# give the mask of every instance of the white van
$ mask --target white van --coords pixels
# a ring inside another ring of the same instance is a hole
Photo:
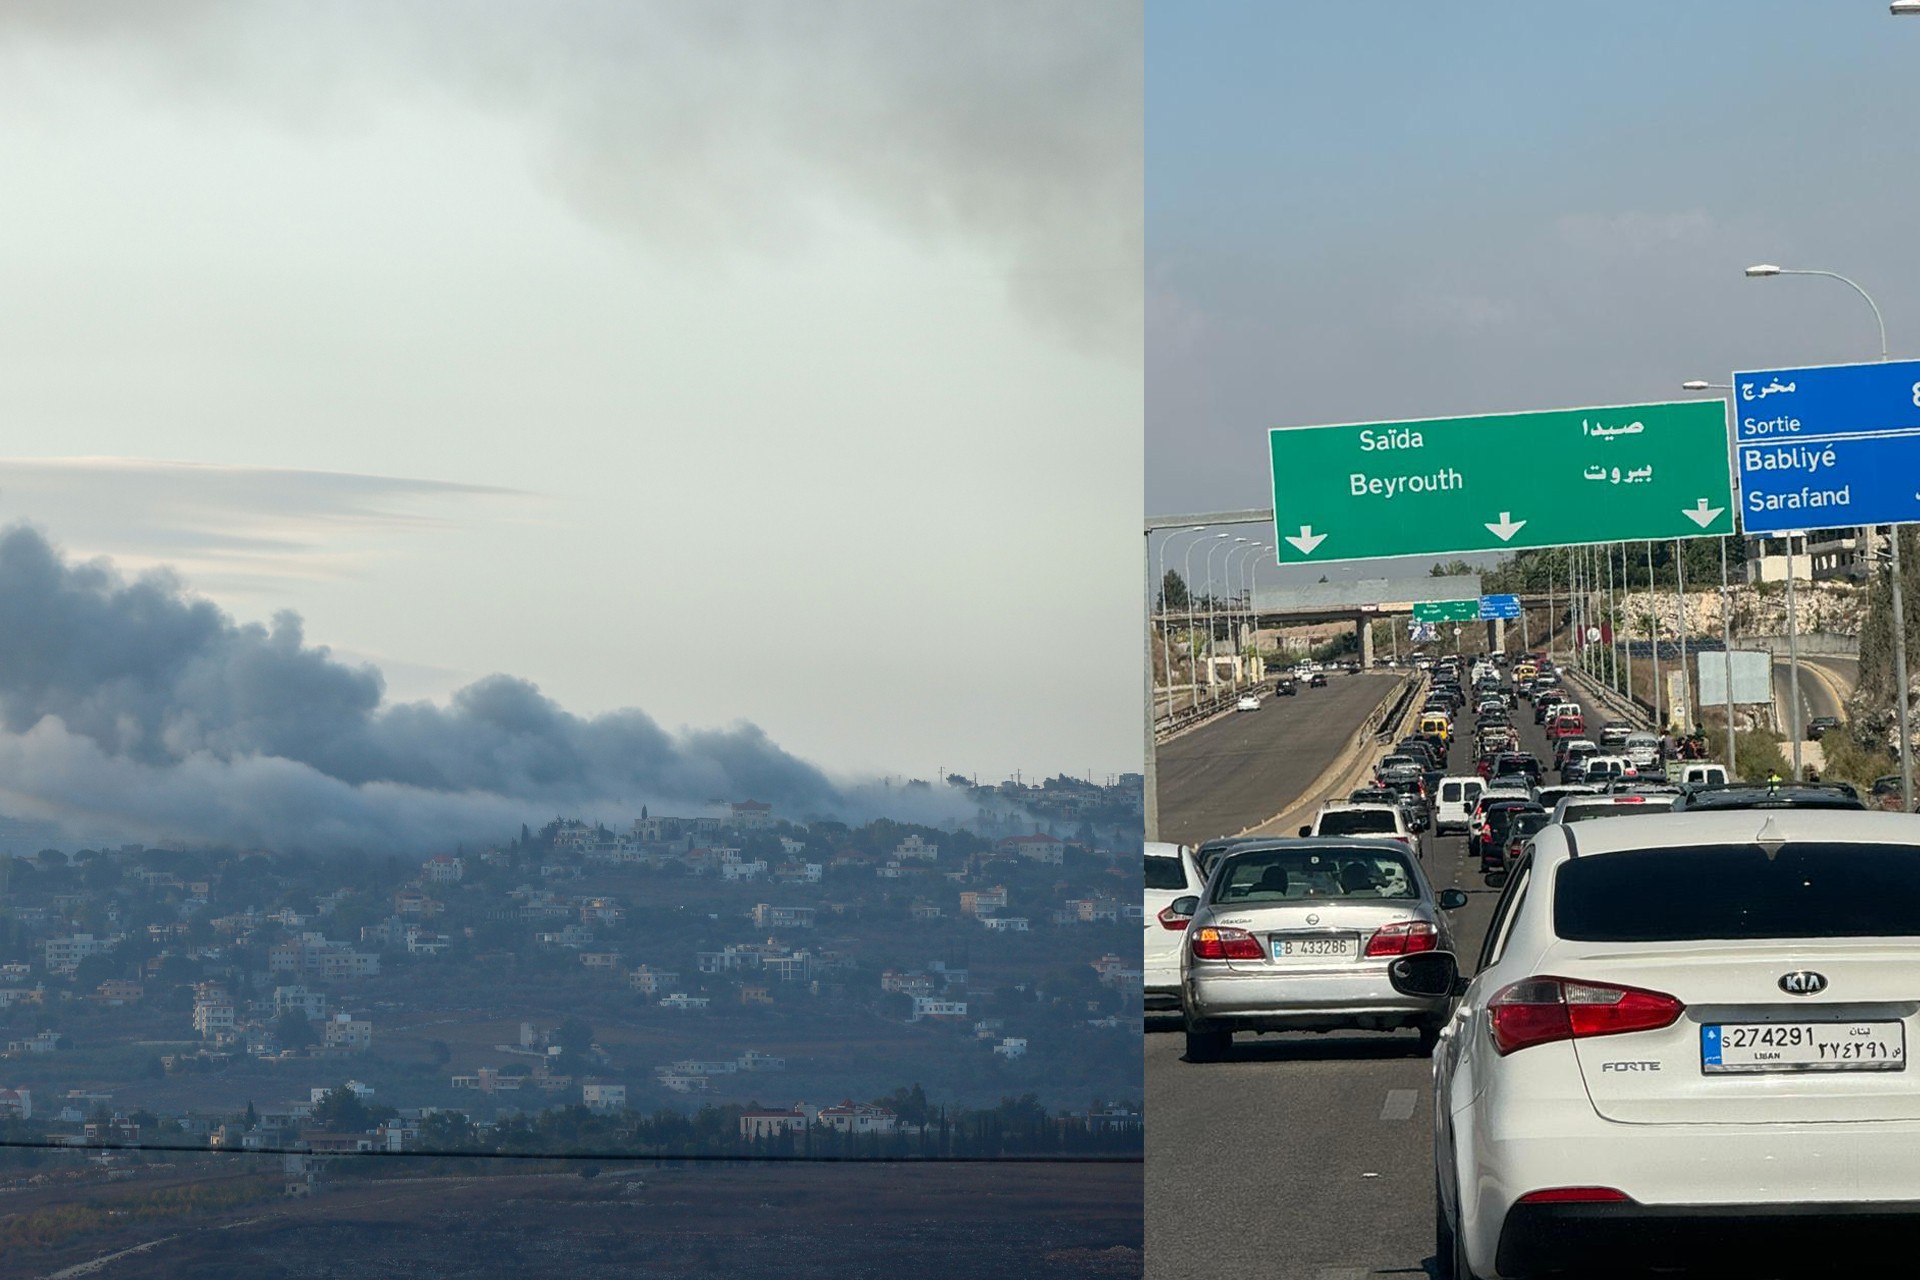
[[[1614,780],[1630,780],[1638,778],[1638,769],[1630,760],[1623,756],[1593,755],[1584,762],[1583,782],[1602,786]]]
[[[1435,835],[1467,831],[1474,804],[1485,789],[1485,782],[1476,775],[1443,776],[1438,785],[1437,798],[1434,814]]]
[[[1699,785],[1718,786],[1726,785],[1729,780],[1724,766],[1715,762],[1692,761],[1681,766],[1678,783],[1683,786]]]

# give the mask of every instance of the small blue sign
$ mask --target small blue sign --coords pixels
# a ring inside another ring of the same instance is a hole
[[[1723,1065],[1721,1046],[1720,1026],[1713,1024],[1709,1024],[1702,1027],[1702,1058],[1703,1066],[1712,1067]]]
[[[1510,620],[1519,618],[1521,611],[1518,595],[1506,594],[1484,595],[1479,598],[1479,616],[1481,620]]]
[[[1773,534],[1820,528],[1920,522],[1920,360],[1796,368],[1733,374],[1731,431],[1742,530],[1749,534]]]

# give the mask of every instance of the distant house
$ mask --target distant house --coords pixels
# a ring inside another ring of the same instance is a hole
[[[897,1120],[896,1114],[888,1108],[844,1100],[841,1104],[821,1109],[816,1118],[817,1123],[844,1133],[891,1133],[895,1131]]]
[[[749,1140],[772,1137],[782,1133],[798,1133],[806,1128],[810,1118],[803,1103],[784,1111],[768,1110],[744,1110],[740,1117],[740,1137]]]
[[[15,1118],[23,1120],[30,1119],[32,1115],[31,1090],[0,1088],[0,1117]]]
[[[105,1004],[118,1006],[138,1002],[144,997],[144,986],[136,981],[121,979],[110,979],[100,983],[96,990],[94,998]]]
[[[913,919],[923,921],[935,920],[942,917],[942,909],[937,905],[925,903],[914,903],[910,909],[910,913]]]
[[[995,849],[1046,865],[1059,865],[1064,861],[1065,843],[1050,836],[1035,834],[1031,835],[1004,838],[996,843]]]
[[[963,1019],[967,1016],[968,1002],[924,996],[914,996],[910,1020],[915,1022],[925,1019]]]
[[[372,1023],[370,1019],[357,1019],[346,1013],[337,1013],[324,1023],[324,1043],[327,1048],[347,1052],[364,1052],[371,1047]]]
[[[767,986],[761,985],[742,985],[739,989],[738,997],[741,1004],[746,1005],[770,1005],[774,1003]]]
[[[644,964],[629,971],[628,980],[630,987],[643,995],[654,996],[664,994],[679,983],[679,975],[673,972],[654,970]]]
[[[1008,906],[1007,889],[1003,885],[981,890],[964,891],[960,895],[960,908],[962,915],[976,917],[989,915]]]
[[[422,864],[422,875],[427,882],[439,884],[456,883],[463,879],[465,866],[462,858],[442,854],[431,858]]]
[[[327,995],[323,992],[309,989],[303,985],[296,984],[276,987],[273,993],[275,1016],[297,1011],[311,1021],[316,1021],[326,1016]]]
[[[761,902],[753,908],[753,917],[756,927],[776,929],[811,928],[815,926],[816,909],[810,907],[776,906]]]
[[[1010,1061],[1025,1056],[1029,1044],[1025,1038],[1017,1037],[1005,1037],[992,1049],[995,1054],[1004,1057]]]
[[[1029,931],[1029,920],[1024,917],[982,917],[980,923],[990,931],[1024,933]]]
[[[627,1099],[626,1085],[594,1080],[582,1082],[582,1103],[590,1109],[599,1112],[625,1108]]]
[[[684,993],[675,993],[658,1000],[660,1007],[685,1011],[706,1009],[710,1002],[710,998],[691,996]]]
[[[895,847],[894,856],[903,861],[911,860],[936,861],[939,854],[939,845],[926,842],[918,833],[909,836]]]
[[[755,830],[773,826],[775,822],[770,804],[749,800],[730,804],[730,825],[739,830]]]

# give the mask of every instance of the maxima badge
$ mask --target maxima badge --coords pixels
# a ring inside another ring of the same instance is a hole
[[[1811,971],[1795,971],[1783,975],[1779,980],[1778,985],[1786,993],[1792,995],[1813,995],[1824,991],[1829,983],[1824,975]]]

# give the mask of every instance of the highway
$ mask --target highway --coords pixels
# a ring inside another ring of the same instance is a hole
[[[1814,657],[1802,655],[1800,659],[1801,726],[1814,717],[1826,716],[1847,720],[1844,699],[1853,689],[1858,676],[1858,659],[1825,655]],[[1789,702],[1791,683],[1789,662],[1780,658],[1772,665],[1776,704],[1781,708],[1783,732],[1786,727],[1784,711]]]
[[[1160,840],[1193,844],[1220,835],[1232,835],[1273,818],[1295,800],[1346,749],[1356,731],[1383,698],[1392,692],[1403,673],[1372,671],[1354,675],[1332,671],[1324,688],[1301,687],[1293,697],[1273,697],[1271,680],[1264,686],[1261,711],[1227,714],[1162,744],[1157,754]]]
[[[1177,1019],[1149,1019],[1147,1040],[1146,1275],[1152,1280],[1250,1275],[1269,1280],[1362,1280],[1367,1277],[1421,1277],[1434,1273],[1430,1067],[1411,1031],[1240,1036],[1230,1061],[1207,1065],[1187,1064]],[[1468,891],[1470,902],[1452,917],[1457,943],[1470,973],[1496,897],[1466,860],[1465,836],[1429,837],[1423,862],[1436,891],[1453,885]],[[1550,765],[1551,753],[1524,700],[1513,715],[1525,748]],[[1468,746],[1455,746],[1450,772],[1472,772]],[[1207,794],[1231,793],[1223,781]],[[1605,717],[1589,708],[1589,724]]]

